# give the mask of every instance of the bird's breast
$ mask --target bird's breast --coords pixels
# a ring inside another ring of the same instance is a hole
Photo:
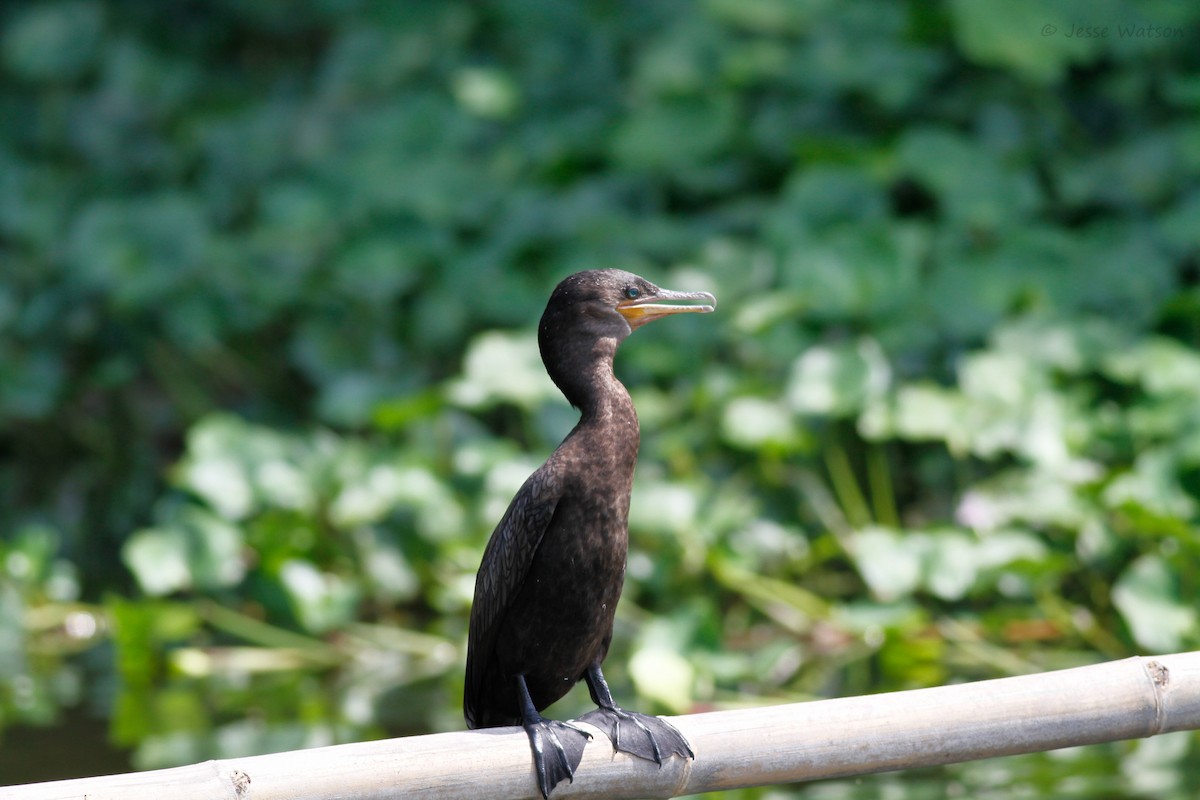
[[[546,578],[560,573],[573,579],[588,579],[594,583],[617,574],[623,574],[628,547],[627,520],[629,499],[626,495],[590,501],[586,498],[570,498],[561,502],[538,549],[534,564],[535,577]]]

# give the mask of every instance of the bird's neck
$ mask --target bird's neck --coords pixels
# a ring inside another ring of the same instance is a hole
[[[611,339],[601,339],[593,344],[590,350],[567,361],[575,366],[571,370],[552,371],[552,376],[566,397],[581,413],[579,427],[585,429],[611,429],[613,434],[637,440],[638,430],[637,416],[627,389],[614,375],[613,362],[618,342]]]
[[[640,445],[639,423],[632,400],[624,385],[614,375],[611,360],[596,363],[586,374],[588,390],[576,404],[582,413],[580,419],[563,445],[573,450],[591,475],[589,479],[593,487],[606,487],[615,503],[627,513],[633,474]]]
[[[612,359],[603,359],[592,363],[586,377],[587,390],[579,398],[577,404],[581,412],[581,425],[624,428],[623,434],[636,436],[638,432],[638,423],[636,413],[630,396],[626,388],[614,375]]]

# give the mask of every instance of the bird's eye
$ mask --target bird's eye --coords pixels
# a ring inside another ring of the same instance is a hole
[[[625,289],[624,293],[627,298],[631,300],[636,299],[640,294],[640,290],[636,287],[630,286]]]

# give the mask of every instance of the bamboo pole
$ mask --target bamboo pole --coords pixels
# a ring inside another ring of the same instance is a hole
[[[667,797],[756,785],[769,785],[902,769],[1200,729],[1200,651],[1118,661],[1047,673],[896,693],[692,715],[671,719],[694,746],[696,761],[671,760],[662,766],[612,754],[608,741],[597,731],[572,784],[559,784],[553,798]],[[326,747],[277,754],[218,760],[173,769],[0,788],[0,800],[271,800],[380,800],[399,797],[462,798],[537,798],[527,739],[519,727],[439,734]]]

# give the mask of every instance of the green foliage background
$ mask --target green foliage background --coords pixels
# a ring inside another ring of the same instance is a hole
[[[577,269],[621,266],[672,288],[708,288],[721,300],[716,315],[661,322],[627,342],[617,364],[644,421],[628,581],[609,673],[628,704],[660,712],[849,695],[991,677],[1200,646],[1195,598],[1200,578],[1200,6],[1180,0],[1125,2],[730,0],[565,3],[552,0],[416,3],[315,0],[279,3],[60,0],[5,6],[0,15],[0,728],[53,723],[72,707],[107,720],[107,738],[141,767],[457,726],[466,615],[480,550],[513,491],[575,421],[539,365],[532,330],[553,283]],[[1186,796],[1195,738],[1168,739],[810,788],[811,796],[983,796]],[[46,753],[19,763],[0,754],[0,783],[62,776],[70,767]]]

